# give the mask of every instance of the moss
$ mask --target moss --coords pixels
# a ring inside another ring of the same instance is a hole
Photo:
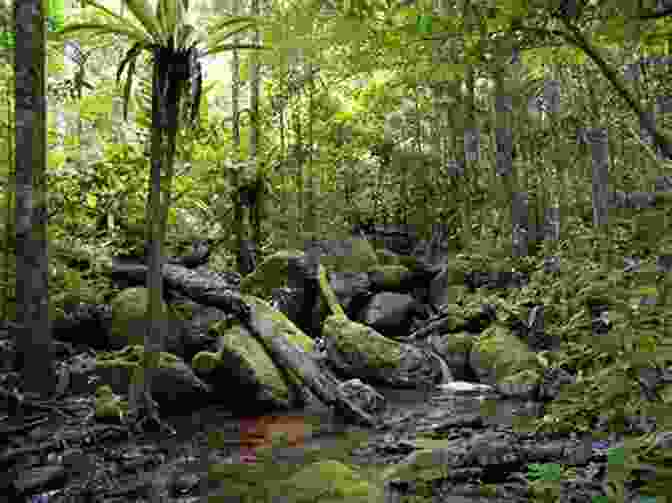
[[[503,378],[519,371],[536,367],[536,359],[533,352],[528,349],[525,343],[513,335],[509,329],[499,324],[495,323],[478,336],[472,348],[472,353],[477,352],[480,364],[487,368],[496,370],[498,378]]]
[[[379,248],[375,250],[377,258],[379,263],[383,265],[397,265],[395,266],[401,265],[401,261],[400,256],[390,251],[383,248]]]
[[[304,257],[304,252],[297,250],[281,250],[270,256],[252,273],[246,276],[242,279],[240,289],[241,293],[251,295],[262,298],[270,298],[273,289],[287,287],[288,265],[289,259]]]
[[[340,352],[344,354],[361,353],[368,359],[367,363],[371,366],[378,368],[389,367],[396,367],[401,359],[401,345],[397,342],[383,336],[365,325],[351,321],[346,318],[332,315],[325,321],[324,332],[326,337],[333,337]]]
[[[392,290],[400,287],[403,276],[410,271],[407,267],[399,265],[384,265],[380,266],[376,266],[371,272],[379,277],[378,281],[382,288]]]
[[[193,356],[191,364],[192,368],[202,374],[208,374],[212,372],[217,367],[221,360],[218,353],[202,351]]]
[[[293,501],[297,503],[306,503],[315,501],[326,502],[349,502],[354,503],[374,501],[381,501],[382,493],[381,488],[362,478],[349,466],[334,460],[327,460],[315,463],[304,468],[285,481],[281,483],[282,494],[292,494]]]
[[[346,317],[344,310],[340,305],[336,296],[328,281],[326,269],[320,265],[319,276],[321,295],[329,307],[330,310],[333,315],[337,315],[342,317]]]
[[[140,345],[144,343],[144,329],[146,326],[146,313],[148,301],[148,290],[143,287],[123,289],[111,302],[112,316],[111,338],[114,344],[123,345]],[[163,312],[168,316],[165,303],[162,303]]]
[[[119,351],[99,353],[96,358],[96,365],[101,368],[118,367],[126,368],[130,370],[134,370],[142,364],[144,355],[144,347],[141,345],[130,345]],[[167,352],[160,352],[158,364],[160,368],[172,368],[177,363],[181,361],[179,357]]]
[[[266,351],[255,338],[250,336],[239,324],[234,326],[220,334],[222,344],[228,352],[235,354],[239,357],[237,364],[248,367],[248,370],[254,374],[256,380],[264,387],[270,391],[273,396],[281,400],[288,400],[289,396],[289,390],[279,371]]]
[[[465,332],[460,332],[452,334],[446,336],[446,350],[451,353],[468,353],[471,349],[474,343],[474,336],[469,334]]]
[[[239,356],[243,365],[247,365],[260,383],[272,391],[273,396],[281,400],[289,400],[289,390],[281,372],[275,365],[267,350],[253,337],[237,323],[230,326],[224,323],[212,323],[210,331],[222,338],[222,343],[227,350]],[[258,319],[271,321],[273,329],[273,337],[279,336],[283,337],[306,353],[314,351],[314,341],[304,333],[282,313],[272,308],[270,304],[263,300],[249,295],[242,295],[243,301],[255,308]],[[192,362],[193,367],[209,373],[216,368],[217,364],[216,360],[222,357],[215,353],[201,352],[195,356]],[[301,380],[290,370],[289,377],[293,382],[298,384]],[[271,341],[265,341],[270,345]]]
[[[337,255],[322,255],[320,258],[321,263],[326,267],[329,272],[368,272],[378,265],[378,259],[376,253],[371,244],[368,240],[361,238],[353,238],[343,241],[344,247],[350,249]]]

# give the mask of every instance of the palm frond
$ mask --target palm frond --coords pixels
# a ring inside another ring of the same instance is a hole
[[[212,45],[216,45],[242,32],[252,30],[260,26],[264,21],[258,17],[242,16],[244,17],[228,18],[215,23],[210,27],[208,29],[208,40]],[[244,25],[230,32],[220,33],[224,30],[238,24]]]
[[[182,2],[179,0],[159,0],[157,4],[156,13],[156,18],[163,34],[174,34],[177,23],[177,4]]]
[[[166,34],[161,32],[160,26],[158,21],[152,13],[151,6],[146,0],[123,0],[131,12],[135,17],[156,40],[162,43],[167,42],[164,39]]]
[[[222,52],[229,51],[235,49],[248,49],[269,50],[269,47],[260,46],[253,44],[222,44],[224,45],[213,46],[215,47],[210,47],[200,56],[205,56],[218,54]]]
[[[128,105],[133,77],[135,73],[135,67],[137,58],[145,47],[143,44],[137,43],[127,53],[124,59],[120,65],[117,74],[117,82],[119,81],[124,69],[125,65],[130,62],[128,69],[126,81],[124,87],[124,108],[123,112],[125,121],[127,119],[128,109]]]
[[[136,42],[126,54],[122,60],[119,66],[117,73],[117,81],[118,83],[123,72],[125,65],[132,59],[136,58],[140,53],[146,46],[140,42]]]
[[[76,23],[65,26],[58,34],[58,39],[62,40],[66,35],[70,35],[79,32],[85,32],[107,34],[113,34],[122,35],[137,42],[140,42],[147,39],[147,34],[132,26],[129,27],[128,23],[121,25],[123,24],[113,23],[111,22],[106,24],[94,23]]]
[[[196,32],[195,28],[191,25],[183,25],[176,36],[175,41],[177,47],[187,47],[188,43],[189,37]]]
[[[103,5],[99,3],[94,0],[87,0],[87,5],[91,5],[100,12],[107,16],[111,19],[113,19],[118,23],[123,26],[127,26],[130,20],[119,15],[109,9]],[[153,33],[148,27],[141,19],[136,16],[136,19],[141,22],[145,31],[145,36],[152,36]],[[123,2],[124,0],[120,0]],[[133,27],[137,29],[137,27]]]

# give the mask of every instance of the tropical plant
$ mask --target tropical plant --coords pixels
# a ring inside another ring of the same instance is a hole
[[[87,0],[86,4],[95,7],[104,19],[104,23],[90,22],[70,24],[61,31],[61,38],[79,31],[94,34],[114,34],[125,38],[133,43],[118,67],[117,81],[127,69],[127,77],[124,86],[124,119],[128,114],[128,102],[138,59],[147,50],[153,56],[152,67],[151,164],[147,211],[147,229],[149,258],[147,284],[150,293],[147,309],[148,320],[141,380],[133,383],[130,397],[137,420],[136,426],[141,426],[148,418],[164,429],[171,429],[161,423],[150,393],[152,370],[156,369],[163,340],[162,327],[162,247],[165,235],[173,174],[177,132],[180,125],[181,111],[186,107],[190,112],[188,120],[195,123],[200,103],[202,87],[202,75],[199,57],[239,48],[259,48],[254,45],[233,45],[225,43],[227,39],[241,32],[255,28],[260,23],[256,17],[225,17],[211,25],[209,36],[204,41],[189,14],[189,0],[161,0],[154,6],[147,0],[123,0],[132,15],[131,19],[116,14],[93,0]],[[205,42],[207,49],[202,53],[198,46],[199,42]]]

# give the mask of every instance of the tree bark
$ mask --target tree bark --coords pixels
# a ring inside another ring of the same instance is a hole
[[[49,316],[47,237],[46,160],[46,97],[45,72],[46,52],[45,19],[42,0],[26,0],[15,3],[16,35],[15,78],[16,134],[16,272],[17,322],[20,327],[16,332],[16,340],[25,391],[48,397],[53,391],[55,379],[51,349],[51,326]]]

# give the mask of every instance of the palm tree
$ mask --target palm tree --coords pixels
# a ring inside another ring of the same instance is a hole
[[[257,48],[258,46],[225,44],[226,40],[239,33],[256,27],[260,21],[254,17],[227,17],[215,24],[206,40],[200,40],[194,25],[188,22],[189,0],[159,0],[153,15],[149,0],[122,0],[135,19],[124,18],[92,0],[86,0],[87,4],[97,8],[107,23],[79,23],[66,26],[61,32],[62,37],[77,32],[87,32],[99,34],[113,34],[124,37],[133,43],[118,68],[117,77],[118,82],[127,68],[127,78],[124,87],[124,118],[127,117],[129,97],[138,57],[146,50],[153,56],[152,95],[151,158],[148,216],[149,259],[147,279],[149,298],[147,313],[148,321],[145,339],[145,357],[138,376],[133,381],[130,397],[132,402],[139,399],[132,407],[139,417],[136,426],[141,426],[148,418],[164,429],[170,429],[160,422],[151,394],[152,371],[157,368],[163,336],[162,328],[165,317],[162,311],[162,249],[170,200],[177,132],[180,125],[181,103],[190,113],[189,121],[196,120],[201,97],[202,77],[199,57],[219,53],[237,48]],[[205,42],[207,49],[202,53],[198,47],[198,42]]]

